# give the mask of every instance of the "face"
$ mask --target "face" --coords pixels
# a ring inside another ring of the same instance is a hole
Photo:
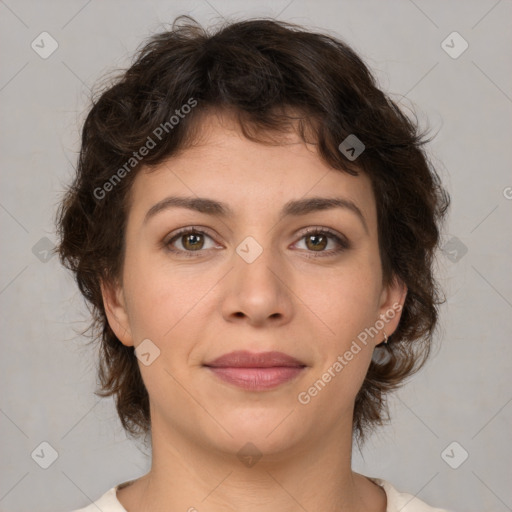
[[[354,401],[369,366],[374,346],[383,340],[382,324],[388,336],[396,329],[406,290],[397,283],[384,288],[378,245],[376,207],[370,181],[366,175],[353,176],[331,168],[321,160],[313,146],[306,145],[295,135],[289,134],[281,145],[265,145],[245,139],[232,121],[211,116],[203,126],[201,141],[150,172],[140,171],[133,183],[126,233],[126,252],[121,285],[102,287],[110,325],[123,344],[137,346],[144,355],[138,364],[150,397],[153,428],[166,429],[169,436],[184,436],[201,445],[235,454],[249,440],[265,453],[285,452],[351,430]],[[285,369],[283,361],[266,362],[274,369],[236,368],[213,369],[207,365],[219,357],[240,350],[256,353],[279,351],[302,363]],[[183,200],[201,198],[223,204],[224,214],[217,204],[203,202],[199,212]],[[337,204],[307,201],[313,198],[339,200]]]

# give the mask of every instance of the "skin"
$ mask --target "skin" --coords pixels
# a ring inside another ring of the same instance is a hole
[[[208,512],[233,511],[260,512],[309,510],[385,512],[386,495],[378,485],[351,470],[352,420],[355,397],[362,384],[375,346],[383,341],[384,333],[374,336],[330,382],[305,406],[298,401],[298,394],[308,389],[351,345],[358,335],[397,304],[403,305],[407,289],[398,280],[384,287],[378,245],[376,206],[369,178],[364,173],[356,177],[333,169],[320,159],[314,146],[303,143],[297,135],[289,132],[279,144],[267,145],[246,140],[228,114],[209,115],[203,123],[199,141],[150,172],[139,172],[132,186],[126,233],[126,253],[121,283],[102,285],[104,301],[110,325],[123,345],[136,347],[147,338],[160,349],[160,355],[148,366],[138,363],[150,397],[153,459],[150,472],[117,492],[118,499],[128,512],[175,510]],[[223,354],[242,349],[257,352],[278,349],[308,364],[299,376],[270,391],[247,391],[220,380],[202,365]],[[145,215],[151,207],[169,195],[206,197],[227,203],[236,214],[230,219],[176,207],[164,210],[144,222]],[[277,220],[285,202],[312,196],[345,198],[355,203],[362,213],[367,227],[349,208],[335,208]],[[339,246],[334,239],[322,239],[318,249],[304,231],[308,228],[330,228],[348,239],[351,246],[336,254],[321,256]],[[250,264],[235,250],[250,235],[264,251]],[[191,226],[207,230],[208,235],[191,240],[183,235],[173,240],[174,254],[164,247],[178,229]],[[236,455],[250,441],[263,456],[249,468]],[[383,327],[389,336],[398,327],[399,313]]]

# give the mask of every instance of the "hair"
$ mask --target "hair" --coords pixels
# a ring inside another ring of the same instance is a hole
[[[418,119],[410,120],[378,86],[371,72],[350,46],[337,38],[287,23],[266,19],[254,19],[225,24],[210,33],[186,15],[178,17],[170,29],[152,36],[138,51],[131,66],[95,95],[83,126],[77,170],[72,184],[65,190],[56,215],[59,243],[57,250],[62,264],[72,271],[92,315],[93,342],[100,341],[97,396],[113,396],[123,428],[134,438],[151,430],[149,399],[133,348],[121,344],[107,321],[100,284],[121,282],[125,248],[125,233],[132,181],[141,168],[149,170],[191,144],[206,114],[218,110],[232,113],[246,138],[267,144],[269,135],[296,131],[305,142],[315,143],[320,157],[334,169],[354,175],[364,172],[369,176],[376,199],[379,247],[384,285],[399,278],[408,288],[398,327],[381,349],[387,357],[371,361],[364,383],[356,397],[353,415],[353,435],[362,443],[369,432],[389,419],[386,395],[421,367],[429,355],[442,297],[433,273],[434,256],[440,240],[440,226],[451,201],[423,147],[430,140],[419,129]],[[355,135],[364,145],[364,151],[353,161],[338,148],[349,135]],[[144,146],[148,147],[144,158],[134,156]]]

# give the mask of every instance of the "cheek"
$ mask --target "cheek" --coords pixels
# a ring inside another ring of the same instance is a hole
[[[190,321],[197,313],[200,304],[219,278],[209,274],[199,274],[192,268],[186,271],[179,268],[172,268],[160,259],[142,256],[126,262],[126,273],[125,286],[130,324],[136,344],[145,338],[149,338],[162,348],[185,329],[190,329]]]
[[[328,291],[317,289],[313,296],[314,303],[311,307],[329,328],[324,330],[328,335],[318,337],[316,351],[320,364],[314,378],[320,379],[319,387],[326,383],[327,391],[321,391],[325,400],[336,400],[340,407],[348,406],[359,390],[365,378],[371,359],[375,342],[371,335],[371,328],[378,319],[378,307],[380,296],[380,270],[369,262],[364,265],[354,265],[330,277]]]
[[[139,342],[143,339],[149,338],[160,346],[163,340],[171,335],[175,327],[186,314],[188,307],[180,293],[173,286],[166,286],[166,282],[158,279],[154,280],[148,277],[142,282],[133,282],[126,287],[129,291],[130,296],[129,307],[129,319],[135,343]]]
[[[329,335],[318,337],[316,347],[318,366],[314,373],[303,398],[313,400],[313,396],[318,396],[317,406],[324,409],[326,404],[330,404],[328,415],[333,422],[341,415],[348,414],[355,398],[364,381],[372,356],[374,342],[365,330],[373,326],[377,319],[376,298],[376,288],[372,279],[365,280],[361,274],[331,282],[333,290],[316,305],[329,328]]]
[[[332,324],[332,329],[340,340],[345,340],[349,337],[357,336],[360,331],[373,324],[377,319],[380,296],[380,272],[375,270],[375,266],[370,265],[358,266],[344,270],[330,280],[328,291],[321,300],[321,309],[326,312],[329,324]]]
[[[177,320],[175,320],[176,307],[179,303],[180,294],[177,287],[171,281],[171,274],[165,272],[145,255],[133,250],[125,260],[124,285],[128,315],[133,337],[136,345],[143,339],[148,338],[159,344],[162,334],[172,327]]]

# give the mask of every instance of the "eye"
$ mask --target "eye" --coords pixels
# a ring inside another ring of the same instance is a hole
[[[205,238],[209,239],[213,241],[212,237],[202,230],[194,227],[191,227],[182,229],[164,243],[164,245],[169,251],[182,254],[188,257],[191,256],[195,256],[194,252],[200,252],[204,249],[208,249],[213,247],[213,245],[209,247],[205,247]],[[176,249],[175,242],[178,246]]]
[[[310,228],[301,236],[300,241],[305,240],[305,249],[307,253],[307,257],[325,257],[332,256],[350,248],[350,244],[346,238],[327,228],[317,228]],[[214,243],[205,247],[205,241],[208,239],[213,242],[213,238],[205,231],[196,227],[188,227],[180,230],[170,238],[163,242],[164,247],[170,252],[188,257],[198,256],[204,250],[216,247]],[[329,250],[325,250],[328,246],[331,241],[335,246]]]
[[[346,238],[337,234],[329,229],[325,228],[310,228],[307,232],[302,235],[301,240],[305,240],[305,245],[308,252],[314,254],[308,254],[308,257],[325,257],[334,255],[350,248],[350,244]],[[330,241],[333,241],[335,248],[328,250],[323,250],[328,246]]]

